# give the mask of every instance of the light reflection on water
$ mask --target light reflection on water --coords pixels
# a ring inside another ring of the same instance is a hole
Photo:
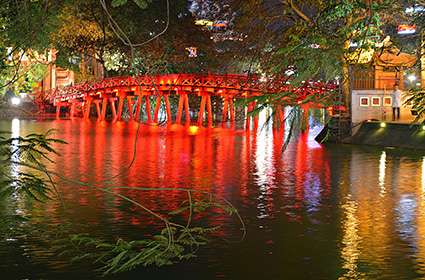
[[[341,253],[341,257],[343,261],[342,268],[347,271],[338,279],[359,279],[365,277],[358,270],[358,264],[360,256],[361,249],[360,244],[361,239],[358,232],[359,222],[357,217],[357,213],[358,210],[356,202],[352,200],[350,194],[345,198],[346,202],[342,204],[341,209],[342,207],[344,217],[341,225],[343,233],[342,240]]]
[[[380,195],[383,196],[384,196],[386,191],[385,188],[385,178],[386,160],[386,153],[387,152],[383,151],[382,152],[379,163],[379,177]]]
[[[209,225],[222,225],[222,229],[211,245],[201,251],[193,262],[152,271],[141,269],[133,274],[112,277],[112,279],[129,279],[141,275],[158,279],[168,279],[177,273],[190,272],[184,279],[214,279],[218,277],[229,279],[373,279],[378,278],[409,279],[425,277],[425,158],[422,154],[403,151],[340,145],[321,146],[313,140],[317,128],[312,128],[290,144],[284,153],[282,148],[288,129],[279,132],[268,125],[255,133],[222,128],[206,129],[174,126],[170,129],[142,126],[137,144],[137,157],[132,167],[127,169],[133,158],[133,147],[137,125],[133,123],[119,123],[115,124],[73,121],[36,122],[0,122],[0,130],[20,131],[21,135],[57,127],[59,136],[70,144],[59,148],[62,156],[52,168],[68,177],[101,186],[160,187],[190,187],[209,191],[232,202],[239,210],[247,225],[248,233],[246,240],[241,243],[225,243],[219,238],[236,239],[240,236],[240,227],[233,219],[221,216],[208,218]],[[63,211],[56,202],[51,202],[38,212],[45,222],[56,225],[65,221],[73,223],[75,229],[83,229],[104,237],[133,238],[158,225],[149,216],[131,207],[120,199],[93,189],[62,183],[61,188],[68,207]],[[22,240],[25,251],[31,258],[23,263],[17,253],[7,256],[20,269],[11,269],[0,265],[0,271],[9,273],[11,279],[36,275],[40,278],[53,279],[87,278],[87,268],[70,266],[65,260],[57,258],[41,240]],[[116,193],[126,195],[154,209],[161,210],[173,209],[186,199],[186,194],[176,191],[142,193],[131,189],[115,189]],[[0,258],[7,255],[0,242]],[[266,116],[260,114],[260,123]]]

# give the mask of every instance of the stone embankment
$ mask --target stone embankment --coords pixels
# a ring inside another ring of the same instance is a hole
[[[425,150],[425,126],[420,124],[409,124],[385,122],[371,121],[369,122],[364,122],[354,134],[354,135],[343,140],[343,143],[367,145],[387,147],[406,148],[412,149]]]
[[[29,107],[28,106],[16,107],[12,107],[8,105],[0,105],[0,119],[3,119],[8,120],[16,118],[23,119],[38,119],[42,118],[44,119],[53,118],[56,116],[53,114],[39,113],[33,106]]]

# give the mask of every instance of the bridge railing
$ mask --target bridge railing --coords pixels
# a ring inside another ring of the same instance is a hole
[[[86,82],[79,84],[62,88],[53,89],[45,93],[45,98],[52,103],[81,98],[89,94],[92,95],[98,92],[111,92],[118,89],[128,91],[134,91],[134,87],[138,87],[140,91],[150,92],[150,95],[161,94],[165,91],[174,91],[177,89],[185,91],[208,91],[209,94],[223,95],[228,94],[232,95],[251,96],[267,93],[294,92],[303,97],[307,95],[336,89],[336,85],[332,83],[328,83],[317,81],[309,81],[298,87],[295,87],[290,84],[287,76],[280,76],[267,79],[261,78],[255,75],[221,74],[165,74],[161,75],[147,75],[105,78],[99,81]]]

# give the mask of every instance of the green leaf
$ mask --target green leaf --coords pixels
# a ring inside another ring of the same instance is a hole
[[[127,2],[127,0],[112,0],[111,4],[113,8],[114,7],[119,7],[125,5]]]
[[[142,9],[146,9],[148,6],[148,2],[152,2],[151,1],[143,0],[133,0],[133,1],[136,5]]]

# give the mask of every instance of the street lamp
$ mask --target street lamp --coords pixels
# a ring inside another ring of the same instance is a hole
[[[11,104],[15,106],[16,106],[20,105],[21,101],[21,98],[17,97],[12,97],[10,100]]]
[[[415,80],[416,81],[417,78],[416,77],[414,74],[410,74],[407,78],[412,84]]]

